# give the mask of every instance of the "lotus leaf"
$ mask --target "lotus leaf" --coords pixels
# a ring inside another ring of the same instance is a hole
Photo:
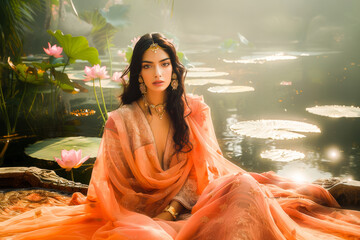
[[[42,159],[47,160],[51,160],[55,161],[53,156],[60,156],[62,149],[69,150],[73,149],[77,150],[82,149],[83,155],[88,155],[92,158],[95,158],[97,155],[98,149],[100,145],[101,138],[93,137],[82,137],[84,136],[79,137],[52,138],[39,141],[25,148],[25,153],[34,158]]]
[[[78,59],[82,60],[86,60],[93,65],[101,63],[97,49],[89,46],[88,40],[84,37],[82,36],[74,37],[69,34],[65,35],[59,30],[53,32],[49,30],[48,31],[49,34],[56,38],[59,43],[63,48],[63,50],[69,58],[69,63],[73,63]]]

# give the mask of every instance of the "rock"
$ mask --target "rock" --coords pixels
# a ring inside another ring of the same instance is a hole
[[[36,187],[40,188],[53,189],[71,193],[76,192],[80,192],[85,195],[87,194],[88,185],[76,182],[70,181],[64,178],[60,177],[52,170],[42,169],[35,167],[5,167],[0,169],[0,189],[9,188],[23,188]]]
[[[329,191],[332,195],[337,201],[340,205],[341,207],[346,208],[360,210],[360,181],[340,179],[341,178],[331,178],[327,179],[320,179],[315,181],[314,184],[316,184],[320,185]]]

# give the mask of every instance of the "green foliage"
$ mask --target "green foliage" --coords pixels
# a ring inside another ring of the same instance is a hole
[[[177,56],[180,62],[185,66],[187,66],[190,62],[186,56],[183,52],[177,51]]]
[[[52,73],[56,81],[54,83],[58,86],[64,91],[72,93],[74,90],[74,84],[69,78],[67,74],[59,71],[53,70]]]
[[[81,19],[82,19],[88,23],[92,24],[93,26],[90,36],[92,37],[95,46],[100,52],[104,52],[107,48],[108,46],[108,42],[112,42],[113,39],[115,34],[118,30],[117,28],[116,28],[111,24],[107,22],[106,18],[103,17],[98,10],[94,10],[96,11],[85,11],[79,14]]]
[[[18,61],[22,51],[22,39],[26,30],[30,29],[34,19],[34,9],[40,9],[40,0],[2,0],[0,6],[0,55],[3,61],[7,59],[8,56],[11,56],[16,62]]]
[[[58,63],[54,64],[45,62],[39,63],[33,62],[32,65],[37,68],[41,69],[45,71],[53,67],[55,68],[58,67],[64,66],[67,64],[63,63]]]
[[[63,35],[63,33],[59,30],[53,32],[49,30],[48,29],[48,33],[55,37],[61,46],[68,57],[70,63],[74,63],[77,59],[86,60],[92,65],[99,64],[101,63],[97,49],[93,47],[89,47],[89,45],[88,41],[85,37],[81,36],[76,37],[72,37],[71,34]]]
[[[16,67],[16,71],[18,74],[18,79],[21,81],[28,83],[37,85],[41,85],[44,84],[44,79],[43,77],[44,71],[40,70],[34,67],[30,67],[25,64],[17,64]]]

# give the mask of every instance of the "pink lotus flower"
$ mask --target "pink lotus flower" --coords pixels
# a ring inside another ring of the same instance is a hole
[[[107,76],[106,66],[101,67],[99,66],[101,65],[97,64],[92,67],[85,66],[84,73],[85,71],[86,76],[84,80],[84,81],[88,81],[92,80],[96,78],[102,79],[109,78],[108,74]]]
[[[118,56],[122,57],[126,62],[126,52],[123,50],[118,50],[117,55],[118,53]]]
[[[77,168],[81,166],[85,161],[89,159],[90,156],[87,156],[83,158],[81,158],[82,152],[82,150],[75,151],[74,149],[70,150],[71,151],[63,150],[61,152],[61,159],[54,157],[54,158],[59,165],[67,171],[69,171],[73,168]]]
[[[121,72],[114,72],[113,76],[112,76],[111,80],[115,82],[118,82],[124,85],[125,84],[127,83],[125,82],[129,80],[127,75],[123,76],[125,77],[120,77],[124,74]]]
[[[59,55],[62,53],[63,49],[64,48],[56,46],[56,44],[52,46],[51,45],[48,41],[48,46],[50,46],[46,49],[47,48],[43,48],[46,54],[48,54],[50,56],[54,56],[56,58],[63,57],[63,55]]]
[[[140,37],[135,37],[131,40],[132,44],[133,49],[138,41],[139,41]]]

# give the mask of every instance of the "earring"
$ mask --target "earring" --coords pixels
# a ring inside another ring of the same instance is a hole
[[[146,94],[147,90],[147,89],[146,85],[145,85],[143,80],[140,74],[138,79],[139,83],[139,87],[140,91],[142,94]]]
[[[172,78],[171,85],[172,89],[175,90],[178,88],[178,82],[176,73],[173,73],[172,76],[171,80]]]

